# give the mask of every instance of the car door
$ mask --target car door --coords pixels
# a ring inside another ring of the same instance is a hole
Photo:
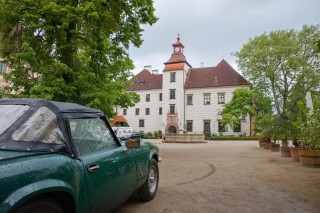
[[[78,159],[82,162],[85,169],[86,177],[88,199],[90,203],[92,212],[107,212],[112,210],[127,199],[133,192],[135,188],[137,179],[135,162],[133,154],[134,150],[127,149],[118,143],[111,133],[104,120],[99,118],[84,118],[80,119],[69,119],[71,133],[73,142],[78,153]]]

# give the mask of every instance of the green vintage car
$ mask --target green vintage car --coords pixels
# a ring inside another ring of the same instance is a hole
[[[0,213],[11,212],[42,212],[46,213],[55,212],[109,212],[115,209],[136,192],[143,201],[149,201],[155,197],[158,187],[159,175],[158,164],[161,160],[159,154],[159,149],[153,144],[136,140],[127,140],[124,146],[119,142],[102,112],[98,110],[71,103],[54,102],[38,99],[0,99]]]

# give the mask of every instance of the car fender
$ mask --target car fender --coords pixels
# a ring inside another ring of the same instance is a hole
[[[66,182],[59,180],[52,179],[48,179],[46,180],[42,180],[25,186],[21,188],[20,188],[9,195],[3,202],[2,207],[0,210],[0,212],[7,212],[10,208],[10,212],[12,212],[17,208],[27,201],[35,197],[46,194],[52,192],[64,192],[69,193],[73,198],[74,196],[74,191],[70,185]]]

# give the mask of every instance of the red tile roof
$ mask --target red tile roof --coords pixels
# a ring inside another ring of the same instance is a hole
[[[113,123],[112,121],[111,126],[113,126],[117,123],[127,123],[126,119],[122,116],[117,116],[113,119]]]
[[[185,89],[192,88],[219,87],[224,86],[232,86],[249,85],[248,81],[243,77],[236,71],[224,60],[223,60],[215,67],[193,68],[189,69],[186,80],[185,85]],[[128,89],[130,91],[145,90],[158,89],[162,89],[163,74],[151,74],[148,70],[144,69],[139,73],[131,80],[135,85]],[[184,63],[179,63],[175,64],[169,64],[165,65],[165,71],[174,70],[182,70],[184,66]]]
[[[184,63],[179,63],[175,64],[166,64],[164,70],[162,71],[167,71],[180,70],[184,69]]]
[[[130,80],[135,84],[127,90],[130,90],[128,91],[145,90],[158,89],[162,89],[162,74],[151,74],[148,70],[144,69],[139,73],[132,79]]]
[[[122,116],[117,116],[114,118],[114,122],[120,122],[118,123],[123,122],[127,122],[125,118]]]
[[[217,87],[224,86],[232,86],[245,85],[249,85],[248,81],[238,73],[224,60],[223,60],[215,67],[193,68],[190,69],[185,83],[185,89],[192,88]]]
[[[185,56],[181,53],[173,53],[168,61],[163,64],[175,63],[182,62],[187,62]]]

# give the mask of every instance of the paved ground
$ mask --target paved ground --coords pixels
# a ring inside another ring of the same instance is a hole
[[[209,142],[205,144],[173,144],[163,143],[158,140],[151,141],[159,146],[163,162],[159,163],[160,175],[160,180],[158,192],[154,200],[146,203],[141,203],[135,195],[115,212],[120,213],[142,213],[146,212],[151,213],[155,212],[160,213],[217,212],[263,212],[320,213],[320,168],[311,168],[302,166],[288,158],[280,157],[280,152],[273,152],[258,147],[258,141],[239,142],[239,141]]]

